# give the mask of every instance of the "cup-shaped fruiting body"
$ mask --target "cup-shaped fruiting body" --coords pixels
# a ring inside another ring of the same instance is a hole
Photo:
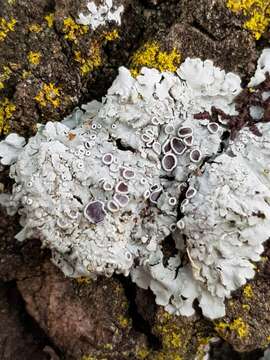
[[[95,101],[83,106],[84,112],[77,112],[62,123],[48,123],[26,144],[15,141],[16,151],[9,157],[9,138],[0,144],[0,155],[4,164],[10,159],[14,162],[10,169],[10,176],[14,181],[13,193],[8,204],[9,213],[14,214],[19,208],[24,228],[16,237],[21,240],[33,236],[39,236],[44,245],[52,249],[53,261],[68,276],[110,276],[114,273],[129,275],[140,287],[152,289],[156,296],[156,302],[174,314],[193,315],[193,301],[197,298],[204,314],[212,319],[224,315],[224,299],[254,274],[250,261],[258,261],[268,234],[269,224],[269,151],[266,125],[259,128],[263,136],[258,140],[246,129],[236,143],[221,147],[227,124],[212,113],[213,109],[230,116],[238,115],[233,100],[241,90],[239,77],[216,68],[211,61],[187,59],[175,74],[144,68],[135,80],[126,68],[119,68],[119,75],[101,103]],[[163,242],[171,234],[175,242],[175,255],[164,261]],[[253,113],[258,117],[259,109],[253,109]],[[181,263],[181,259],[188,259],[189,263]]]
[[[163,169],[167,172],[171,172],[176,168],[177,164],[177,160],[176,156],[172,153],[168,153],[163,157],[162,162]]]
[[[185,144],[183,142],[180,138],[174,137],[170,140],[170,144],[171,148],[175,154],[180,155],[181,155],[185,152],[186,148]]]
[[[84,213],[85,217],[91,222],[95,224],[97,224],[103,221],[106,215],[105,207],[103,202],[96,200],[98,201],[92,201],[85,206]]]

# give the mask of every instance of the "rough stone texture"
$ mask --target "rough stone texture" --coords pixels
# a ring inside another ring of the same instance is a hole
[[[49,358],[43,350],[47,345],[47,349],[49,349],[49,345],[44,338],[42,340],[42,334],[36,332],[35,336],[27,327],[26,321],[30,320],[22,316],[21,309],[22,305],[20,297],[16,289],[12,283],[5,285],[1,282],[0,287],[0,356],[1,360],[22,360],[20,359],[28,360],[32,359],[39,360],[45,360]],[[28,326],[30,326],[29,322]]]
[[[106,29],[100,28],[95,33],[90,29],[84,34],[75,28],[74,35],[69,32],[70,28],[65,31],[65,19],[73,20],[77,18],[80,9],[82,9],[81,0],[70,1],[37,0],[34,7],[29,1],[20,0],[13,3],[1,0],[0,17],[7,19],[14,18],[17,22],[14,28],[0,44],[1,57],[0,62],[0,73],[3,73],[3,66],[8,67],[12,72],[4,83],[4,89],[0,92],[0,97],[7,97],[15,104],[16,109],[10,122],[11,128],[21,134],[33,134],[36,122],[45,122],[49,119],[61,120],[63,116],[69,114],[74,107],[80,103],[101,96],[107,88],[117,73],[117,68],[120,62],[127,62],[127,51],[137,34],[138,24],[134,24],[135,16],[128,16],[122,27],[134,29],[130,37],[125,31],[121,32],[121,37],[112,44],[104,38],[106,33],[118,28],[114,25]],[[42,89],[43,84],[52,84],[59,89],[59,105],[55,106],[48,102],[47,106],[43,106],[34,99]],[[101,56],[89,73],[82,75],[80,70],[82,62],[94,56]],[[28,56],[31,51],[41,53],[40,63],[36,65],[30,62]],[[133,5],[129,5],[128,1],[122,0],[126,10],[130,15],[134,12]],[[50,27],[45,17],[53,13],[53,23]],[[76,52],[81,52],[80,58],[76,60]],[[94,84],[99,81],[98,87]]]
[[[177,360],[178,355],[180,359],[187,360],[205,355],[204,348],[215,334],[211,322],[203,319],[197,314],[191,317],[175,316],[168,314],[163,307],[157,306],[153,306],[154,301],[153,296],[149,291],[139,289],[137,292],[136,302],[138,307],[138,310],[142,316],[151,326],[152,334],[156,337],[158,346],[149,353],[147,359],[152,360]]]
[[[63,274],[58,271],[48,260],[32,270],[28,277],[18,281],[18,288],[24,298],[28,312],[53,341],[65,354],[69,359],[79,359],[84,355],[95,357],[104,357],[109,356],[110,359],[122,359],[135,358],[136,351],[142,347],[146,347],[146,337],[133,330],[131,318],[128,313],[128,303],[122,285],[116,280],[101,279],[96,282],[90,282],[90,280],[81,280],[81,283],[75,280],[65,279]]]
[[[265,348],[270,341],[269,313],[270,295],[269,291],[270,255],[267,243],[264,263],[258,267],[257,278],[250,282],[253,295],[248,297],[241,289],[227,302],[227,316],[214,324],[197,315],[193,318],[169,317],[155,305],[153,297],[141,290],[131,289],[123,279],[100,279],[97,283],[79,284],[63,277],[48,261],[48,253],[40,249],[40,244],[36,239],[20,245],[13,239],[19,228],[18,219],[8,217],[0,211],[0,279],[7,283],[0,287],[0,359],[27,359],[69,359],[80,360],[87,354],[91,360],[102,359],[112,360],[130,359],[167,360],[192,359],[203,354],[203,348],[211,336],[219,336],[224,339],[220,345],[214,346],[211,355],[211,359],[259,359],[260,352],[244,353],[259,348]],[[163,50],[169,51],[175,46],[181,54],[182,60],[189,56],[196,56],[213,59],[215,64],[229,71],[237,71],[246,81],[254,70],[259,50],[269,44],[269,34],[256,43],[250,34],[241,28],[242,20],[227,9],[224,0],[150,0],[146,2],[137,0],[118,0],[126,6],[121,28],[112,25],[82,34],[77,33],[74,40],[65,39],[64,18],[73,18],[86,7],[80,0],[36,0],[32,2],[25,0],[0,0],[0,18],[17,20],[15,27],[0,44],[0,81],[5,85],[0,91],[0,109],[5,98],[17,107],[8,121],[10,129],[27,136],[35,132],[36,123],[62,119],[76,106],[104,95],[115,76],[120,65],[129,66],[133,54],[148,41],[157,41]],[[32,335],[38,331],[31,327],[26,332],[25,327],[27,313],[22,303],[7,301],[7,289],[12,279],[23,296],[28,313],[45,332],[38,333],[39,340]],[[45,84],[53,84],[59,91],[59,105],[55,106],[49,102],[44,107],[34,99]],[[102,62],[86,75],[81,74],[82,61],[93,59],[93,49],[100,51]],[[231,324],[240,317],[248,328],[247,336],[239,337],[237,331],[217,324],[222,323]],[[10,188],[6,170],[0,174],[1,189],[7,192]],[[30,64],[28,56],[31,51],[41,53],[40,64]],[[119,37],[112,41],[104,40],[105,32],[118,29]],[[54,20],[51,28],[44,16],[54,13]],[[81,63],[75,59],[75,51],[81,51]],[[4,77],[4,66],[10,70]],[[230,343],[238,352],[231,351]]]

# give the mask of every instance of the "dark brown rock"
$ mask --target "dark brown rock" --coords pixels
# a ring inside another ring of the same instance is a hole
[[[110,359],[122,359],[135,358],[136,351],[142,347],[146,347],[146,340],[143,335],[135,332],[132,328],[132,322],[128,313],[128,305],[122,285],[116,280],[110,279],[101,279],[97,281],[84,280],[78,281],[65,278],[50,262],[46,261],[42,265],[32,269],[26,277],[18,282],[18,288],[22,295],[29,313],[52,340],[71,359],[81,359],[82,355],[87,355],[99,358],[101,356]]]
[[[42,334],[36,335],[36,336],[26,327],[31,325],[26,323],[28,317],[24,317],[22,309],[23,304],[17,291],[13,284],[4,285],[0,282],[0,356],[1,360],[33,360],[31,359],[40,360],[46,360],[50,359],[43,350],[45,346],[50,347],[45,338],[42,339]]]

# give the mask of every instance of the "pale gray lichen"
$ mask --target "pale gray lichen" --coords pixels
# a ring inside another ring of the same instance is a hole
[[[251,79],[249,83],[249,87],[253,87],[256,86],[261,83],[266,79],[266,75],[264,74],[269,73],[270,75],[270,50],[269,48],[263,50],[261,55],[259,59],[258,58],[258,63],[256,71],[254,75]]]
[[[19,154],[23,149],[23,148],[26,143],[24,138],[17,135],[17,134],[13,133],[9,135],[8,135],[5,140],[1,141],[0,144],[1,163],[4,165],[10,165],[16,162]]]
[[[95,31],[99,26],[104,25],[108,22],[112,21],[116,22],[117,25],[121,25],[121,16],[124,10],[123,4],[117,7],[114,5],[112,0],[104,0],[103,3],[97,6],[93,1],[87,3],[87,7],[89,12],[90,13],[86,15],[82,13],[79,14],[79,18],[75,21],[79,24],[84,25],[89,25]]]
[[[224,299],[254,275],[252,261],[258,261],[263,250],[262,244],[270,236],[269,177],[265,175],[269,162],[269,146],[268,125],[262,125],[263,138],[257,138],[244,128],[236,142],[231,144],[223,151],[222,139],[227,127],[207,120],[198,120],[194,114],[211,112],[212,105],[231,115],[237,115],[233,101],[241,90],[239,77],[216,68],[210,60],[204,62],[199,59],[187,59],[175,74],[144,68],[135,80],[124,66],[102,102],[94,101],[82,107],[84,112],[78,109],[61,123],[47,123],[16,155],[17,159],[10,169],[10,176],[15,182],[8,206],[9,214],[20,213],[23,230],[16,236],[20,241],[30,237],[39,237],[44,245],[52,250],[53,261],[69,277],[106,275],[110,276],[114,273],[131,274],[132,280],[144,289],[150,287],[156,296],[156,301],[170,312],[189,316],[194,313],[193,302],[198,299],[204,315],[214,318],[224,315]],[[172,234],[177,254],[166,258],[163,252],[163,239]],[[6,157],[0,146],[0,156]]]
[[[263,356],[258,360],[270,360],[270,348],[267,348],[264,352]]]

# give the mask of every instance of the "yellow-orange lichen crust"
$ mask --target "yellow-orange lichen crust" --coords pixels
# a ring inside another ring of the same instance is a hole
[[[162,72],[165,71],[175,72],[179,66],[181,59],[181,55],[175,47],[170,51],[162,51],[160,45],[155,41],[150,41],[146,43],[133,54],[130,67],[133,77],[136,77],[139,73],[142,67],[154,68]]]
[[[267,29],[270,23],[270,0],[227,0],[227,7],[232,11],[237,14],[243,14],[246,19],[244,23],[244,28],[250,31],[253,35],[256,40],[260,39],[260,38]]]

